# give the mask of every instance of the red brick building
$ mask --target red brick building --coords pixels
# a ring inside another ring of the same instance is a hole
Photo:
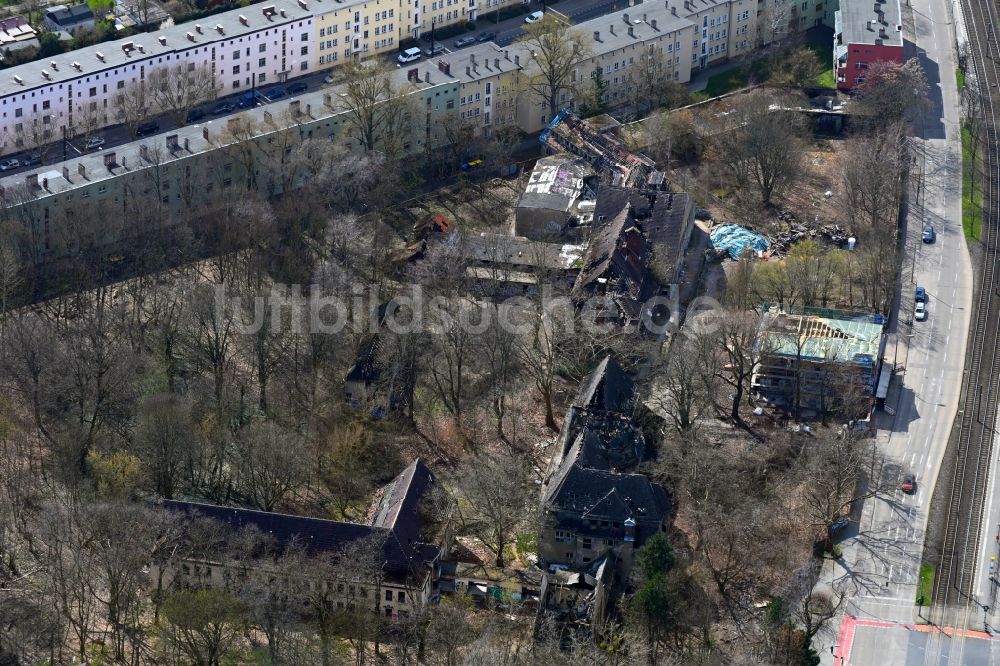
[[[838,89],[847,91],[851,90],[864,81],[865,72],[871,64],[881,61],[888,61],[902,64],[904,60],[900,0],[841,0],[839,10],[835,12],[834,61]]]

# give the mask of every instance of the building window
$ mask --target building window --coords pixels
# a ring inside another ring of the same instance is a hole
[[[233,52],[232,59],[236,60],[240,58],[240,51],[238,50],[236,50]]]
[[[397,601],[401,603],[405,603],[405,592],[403,591],[398,591],[397,596]]]
[[[257,77],[258,84],[259,83],[264,83],[266,79],[266,77],[265,73],[260,73]]]
[[[97,88],[92,86],[89,90],[89,97],[93,97],[97,95]]]
[[[263,67],[266,66],[266,58],[260,58],[258,61],[258,65],[259,67]]]
[[[300,55],[304,56],[307,55],[308,51],[308,47],[307,46],[303,46],[300,50]]]
[[[302,62],[300,66],[300,70],[302,71],[306,71],[308,67],[308,62]]]
[[[300,41],[304,41],[302,42],[308,41],[308,33],[301,33],[300,37]]]
[[[240,65],[237,65],[232,68],[232,75],[236,75],[240,73]]]
[[[591,549],[592,547],[592,539],[590,538],[584,538],[582,541],[582,547],[586,549]]]
[[[260,44],[258,48],[258,52],[261,53],[267,52],[266,51],[266,44]]]

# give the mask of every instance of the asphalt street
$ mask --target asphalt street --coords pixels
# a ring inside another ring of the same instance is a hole
[[[886,360],[898,363],[901,380],[887,402],[893,414],[885,413],[876,441],[887,461],[882,478],[891,491],[865,502],[854,531],[841,545],[843,558],[827,563],[820,585],[841,591],[846,595],[845,616],[826,629],[816,644],[824,664],[871,666],[934,664],[992,664],[992,643],[986,640],[967,651],[957,645],[971,638],[911,628],[924,625],[914,601],[930,502],[959,402],[972,299],[972,268],[961,224],[961,172],[958,95],[955,78],[954,35],[950,4],[931,0],[912,0],[912,19],[904,7],[904,32],[908,57],[919,58],[930,83],[932,108],[918,121],[915,135],[916,168],[924,172],[924,187],[911,191],[898,315],[890,331]],[[923,286],[929,294],[927,321],[913,321],[914,287]],[[885,621],[885,626],[866,626],[853,642],[844,640],[843,628],[856,620]],[[916,475],[917,489],[913,495],[902,494],[898,482],[907,471]],[[921,243],[920,234],[924,223],[933,224],[938,238],[934,244]],[[976,625],[976,617],[960,619],[964,626]]]

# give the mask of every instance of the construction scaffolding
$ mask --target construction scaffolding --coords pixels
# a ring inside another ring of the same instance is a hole
[[[647,156],[630,152],[619,138],[613,134],[598,131],[570,111],[563,109],[549,124],[540,136],[540,142],[557,152],[567,152],[586,160],[605,183],[622,187],[644,187],[656,170],[655,162]]]

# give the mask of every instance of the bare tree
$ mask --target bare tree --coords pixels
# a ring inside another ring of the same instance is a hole
[[[551,14],[546,14],[543,19],[526,27],[527,34],[519,42],[531,52],[534,65],[537,71],[533,71],[527,76],[526,87],[541,106],[547,110],[547,119],[553,118],[562,107],[571,105],[574,96],[584,81],[575,81],[575,72],[590,55],[590,46],[588,40],[579,30],[558,20]]]
[[[886,225],[895,226],[903,192],[905,174],[909,157],[906,126],[901,120],[873,127],[869,131],[856,134],[847,141],[842,171],[843,193],[843,209],[852,225]]]
[[[250,425],[239,433],[237,447],[240,462],[239,486],[252,504],[263,511],[272,511],[292,489],[298,487],[306,478],[310,457],[306,450],[305,442],[301,436],[280,427],[272,422],[259,422]]]
[[[154,103],[148,84],[144,79],[127,83],[125,87],[117,91],[112,99],[112,106],[117,121],[125,125],[131,137],[135,138],[138,126],[148,118]]]
[[[795,182],[800,172],[799,166],[802,153],[801,137],[802,129],[797,114],[773,107],[773,98],[758,92],[748,95],[736,105],[732,129],[720,133],[716,138],[715,158],[725,169],[739,187],[756,187],[762,204],[769,205],[774,197],[782,193]]]
[[[628,79],[631,89],[629,96],[637,116],[641,116],[655,109],[662,108],[669,108],[680,105],[687,97],[686,88],[675,80],[676,67],[673,52],[666,53],[661,45],[651,45],[639,58],[635,66],[629,68]]]
[[[207,66],[197,66],[190,62],[187,66],[179,64],[175,67],[165,67],[153,70],[148,76],[148,98],[152,106],[162,112],[167,113],[177,126],[183,126],[187,120],[188,113],[199,104],[215,99],[221,88],[215,78],[214,70]],[[133,0],[137,2],[150,2],[153,0]]]
[[[458,506],[463,524],[494,554],[496,567],[505,566],[507,548],[512,544],[517,527],[524,523],[530,485],[530,472],[524,462],[522,455],[507,451],[491,455],[481,454],[469,458],[460,476],[462,482],[457,492],[461,500]]]
[[[395,154],[403,147],[414,112],[410,107],[408,91],[398,87],[392,82],[392,74],[394,70],[383,64],[360,63],[353,61],[343,66],[345,80],[340,105],[346,113],[345,121],[349,132],[366,152],[371,152],[379,148]]]

